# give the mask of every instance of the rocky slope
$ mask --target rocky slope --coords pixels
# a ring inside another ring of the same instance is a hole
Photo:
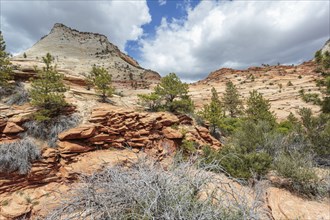
[[[82,77],[91,71],[93,65],[95,65],[106,68],[112,76],[114,81],[129,81],[133,80],[138,81],[143,81],[156,82],[160,79],[160,75],[153,71],[144,69],[132,58],[120,51],[117,46],[114,45],[108,41],[107,37],[101,34],[86,32],[81,32],[70,28],[62,24],[56,23],[49,34],[41,38],[38,42],[25,52],[13,58],[12,61],[14,65],[18,66],[18,69],[24,72],[33,72],[33,65],[42,66],[42,57],[48,52],[52,54],[55,59],[54,61],[59,71],[64,73],[68,78],[69,76]],[[25,53],[26,58],[23,57]]]
[[[0,173],[0,219],[12,219],[23,215],[30,216],[40,216],[42,212],[47,213],[47,209],[53,205],[44,201],[49,197],[59,196],[58,190],[67,190],[66,184],[74,185],[80,174],[96,172],[106,165],[112,165],[134,161],[140,155],[147,155],[159,161],[170,161],[177,150],[183,139],[194,141],[201,146],[208,145],[214,148],[220,148],[220,142],[213,138],[206,127],[197,126],[192,119],[184,115],[175,115],[168,113],[144,113],[105,105],[93,109],[86,122],[59,134],[58,137],[57,148],[50,148],[43,144],[41,159],[33,163],[30,172],[25,175],[17,173]],[[29,120],[30,110],[25,111],[21,109],[2,107],[2,114],[0,120],[0,143],[13,142],[20,139],[19,134],[25,131],[24,122]]]
[[[269,99],[273,110],[279,119],[283,119],[291,113],[295,114],[299,108],[306,107],[310,107],[315,113],[319,112],[319,107],[310,103],[306,103],[300,98],[299,91],[303,89],[306,93],[316,93],[321,95],[320,90],[315,81],[321,78],[320,73],[315,72],[316,66],[314,62],[306,62],[296,66],[291,65],[289,66],[285,65],[271,66],[265,65],[261,67],[252,67],[245,70],[238,70],[227,68],[222,68],[211,73],[204,79],[192,84],[190,87],[191,94],[195,102],[199,108],[204,104],[209,103],[212,86],[218,91],[220,98],[225,90],[225,85],[228,80],[232,81],[236,86],[242,97],[241,98],[246,100],[250,91],[255,90],[263,94],[265,98]]]

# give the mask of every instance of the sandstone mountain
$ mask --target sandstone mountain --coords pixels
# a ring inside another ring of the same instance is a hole
[[[101,66],[108,70],[110,74],[112,74],[114,81],[145,80],[158,81],[160,78],[159,74],[150,70],[146,70],[139,66],[138,62],[119,50],[117,46],[109,42],[106,36],[98,33],[82,32],[72,29],[62,24],[56,23],[53,27],[49,34],[41,38],[38,42],[25,52],[13,58],[13,63],[22,67],[23,71],[31,69],[31,66],[41,64],[42,58],[48,52],[54,56],[58,70],[63,72],[67,75],[79,77],[86,75],[87,73],[91,71],[93,65]]]

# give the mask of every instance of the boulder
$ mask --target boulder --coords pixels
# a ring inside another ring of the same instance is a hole
[[[68,130],[63,132],[58,135],[59,140],[65,140],[80,139],[84,139],[92,137],[95,134],[96,130],[95,125],[81,125],[81,126],[74,128]]]
[[[70,153],[79,153],[86,152],[91,150],[91,148],[79,145],[80,144],[77,144],[65,141],[60,141],[57,143],[58,147],[58,148],[61,154]]]
[[[29,213],[31,211],[32,205],[28,204],[30,205],[19,204],[14,201],[13,201],[8,204],[9,205],[4,206],[4,205],[1,206],[1,210],[0,212],[3,217],[10,219],[15,219],[19,217]]]
[[[18,133],[24,131],[24,129],[16,124],[12,122],[7,122],[6,126],[3,131],[4,134],[13,134]]]
[[[164,127],[162,131],[165,137],[169,139],[179,139],[183,137],[183,136],[181,132],[170,127]]]

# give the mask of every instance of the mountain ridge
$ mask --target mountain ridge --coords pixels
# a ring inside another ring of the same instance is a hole
[[[31,65],[37,65],[34,64],[42,61],[41,57],[46,55],[47,51],[53,55],[55,64],[57,65],[59,69],[64,69],[66,74],[77,76],[85,76],[91,70],[93,65],[104,67],[113,77],[113,81],[121,81],[144,80],[159,81],[160,75],[154,71],[145,69],[140,66],[138,62],[128,55],[124,53],[115,45],[111,43],[105,35],[97,33],[87,32],[82,32],[60,23],[55,23],[49,33],[43,37],[30,48],[24,52],[13,58],[15,64],[28,65],[28,61],[32,61]]]

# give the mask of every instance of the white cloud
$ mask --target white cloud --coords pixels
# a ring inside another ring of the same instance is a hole
[[[144,66],[158,71],[163,75],[171,72],[175,72],[185,79],[199,79],[206,76],[209,72],[223,67],[244,68],[253,65],[260,65],[264,63],[274,64],[278,62],[283,63],[294,63],[312,58],[313,54],[330,36],[329,23],[330,3],[326,1],[261,1],[202,1],[194,8],[187,8],[187,17],[180,20],[162,20],[161,24],[157,29],[154,37],[140,40],[141,59],[140,63]]]
[[[87,1],[1,1],[1,27],[7,44],[7,48],[13,53],[17,53],[30,47],[44,35],[48,34],[54,23],[62,23],[68,26],[82,31],[95,32],[107,35],[109,40],[123,50],[128,40],[137,40],[143,35],[143,30],[141,26],[150,22],[151,18],[147,4],[145,0],[135,1]]]
[[[161,6],[166,5],[167,1],[165,0],[158,0],[159,5]]]

